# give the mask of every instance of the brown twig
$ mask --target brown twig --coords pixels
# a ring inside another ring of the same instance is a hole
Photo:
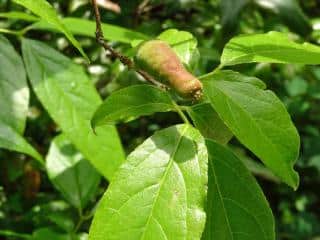
[[[129,68],[134,70],[138,73],[147,81],[163,89],[168,89],[168,87],[167,86],[163,84],[158,82],[149,75],[149,74],[142,70],[138,69],[134,66],[134,62],[129,58],[128,57],[123,55],[109,46],[107,42],[105,41],[103,31],[101,25],[101,18],[98,5],[96,0],[92,0],[92,4],[93,6],[96,24],[96,40],[107,52],[108,50],[113,58],[118,58],[121,62],[123,64]]]

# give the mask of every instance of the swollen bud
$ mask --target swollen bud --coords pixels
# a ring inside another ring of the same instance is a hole
[[[200,99],[202,95],[202,83],[195,77],[185,69],[179,58],[172,48],[165,42],[160,40],[151,40],[143,43],[139,46],[137,53],[135,57],[135,63],[138,68],[146,72],[154,78],[154,79],[170,86],[180,95],[187,98]]]

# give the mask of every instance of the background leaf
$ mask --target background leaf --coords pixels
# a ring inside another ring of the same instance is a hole
[[[118,26],[110,24],[102,23],[102,29],[104,33],[106,39],[112,41],[116,41],[124,43],[130,43],[134,40],[145,40],[149,39],[149,37],[139,32],[138,32]],[[79,35],[84,36],[95,38],[95,22],[89,20],[77,18],[72,18],[70,17],[68,18],[61,19],[62,23],[75,35]],[[55,26],[51,25],[44,21],[40,21],[32,25],[30,29],[42,30],[47,31],[56,31],[60,29]]]
[[[72,144],[66,137],[65,135],[60,135],[52,141],[47,157],[46,155],[46,165],[48,176],[54,185],[72,205],[79,209],[84,209],[88,201],[92,198],[96,191],[100,181],[100,176],[97,172],[76,148]]]
[[[45,44],[38,41],[23,39],[22,44],[24,59],[30,81],[37,96],[46,109],[54,120],[59,124],[63,131],[84,156],[86,157],[101,174],[110,180],[115,171],[124,159],[123,151],[116,131],[113,126],[105,126],[96,129],[97,135],[93,133],[90,127],[90,119],[95,109],[101,104],[101,100],[97,92],[81,67],[75,64],[69,59]]]
[[[118,239],[146,239],[150,240],[171,239],[199,239],[205,223],[205,213],[203,209],[206,194],[207,170],[207,158],[205,146],[202,138],[198,132],[189,125],[177,125],[158,132],[148,139],[133,152],[129,156],[127,160],[121,167],[100,203],[90,230],[89,239],[98,240],[113,238]]]
[[[289,26],[289,28],[298,33],[302,35],[308,35],[312,30],[311,24],[310,24],[308,19],[301,8],[297,0],[254,0],[255,3],[259,6],[265,9],[270,11],[279,16],[282,21]]]
[[[311,64],[320,64],[320,49],[318,46],[308,43],[300,44],[289,40],[286,34],[278,32],[270,32],[265,34],[255,34],[238,36],[233,38],[226,44],[221,57],[221,64],[224,66],[255,62],[284,63]]]
[[[220,5],[221,9],[221,22],[223,29],[227,35],[231,35],[237,30],[239,23],[239,19],[240,15],[243,10],[243,9],[249,2],[249,0],[222,0]]]
[[[275,240],[275,235],[274,222],[271,210],[264,196],[262,191],[256,181],[238,158],[228,149],[208,139],[206,142],[209,156],[209,186],[208,184],[207,217],[206,228],[203,234],[202,240],[210,240],[214,239],[221,240],[233,239],[236,240],[240,239],[253,240],[259,239],[268,240]]]
[[[82,48],[79,42],[74,38],[72,34],[65,26],[61,21],[58,16],[54,8],[45,0],[14,0],[14,2],[23,6],[31,11],[35,14],[37,15],[47,22],[55,27],[60,31],[65,34],[65,35],[69,40],[79,51],[86,59],[88,61],[89,61],[88,57],[87,57]]]
[[[197,128],[205,138],[209,138],[214,140],[222,144],[229,142],[233,135],[232,133],[220,118],[216,111],[212,107],[210,103],[203,103],[195,105],[188,108],[188,112]]]
[[[28,110],[29,100],[29,89],[27,84],[26,75],[22,60],[20,56],[16,52],[12,46],[7,39],[0,35],[0,104],[0,120],[1,124],[8,125],[19,134],[23,134],[25,128],[25,124]]]
[[[161,33],[157,38],[161,40],[166,41],[173,49],[179,57],[182,62],[191,69],[193,69],[194,68],[196,63],[199,59],[199,52],[197,48],[197,40],[191,33],[184,31],[180,31],[176,29],[170,29]]]
[[[39,18],[35,16],[24,12],[12,11],[10,12],[4,12],[0,13],[0,17],[5,18],[11,19],[15,19],[22,20],[30,22],[34,22],[39,20]]]
[[[165,112],[174,110],[175,108],[170,97],[168,93],[153,86],[149,85],[135,85],[117,91],[111,94],[99,107],[96,111],[91,121],[93,128],[100,125],[109,124],[113,124],[119,121],[126,121],[135,119],[141,116],[150,115],[156,112]]]
[[[216,81],[209,79],[204,82],[204,90],[212,105],[227,126],[239,140],[243,144],[259,157],[271,170],[285,182],[294,188],[298,186],[298,174],[294,171],[293,166],[298,156],[300,143],[298,134],[284,106],[278,98],[270,91],[265,91],[247,83],[226,81]]]
[[[0,34],[0,110],[0,147],[30,155],[41,162],[42,158],[38,152],[22,137],[25,127],[26,120],[29,102],[29,89],[27,85],[26,75],[22,60],[20,56],[16,52],[8,40]]]

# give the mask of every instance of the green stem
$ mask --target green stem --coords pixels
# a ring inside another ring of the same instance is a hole
[[[181,109],[179,105],[177,104],[176,103],[173,99],[172,101],[172,105],[173,104],[175,108],[177,113],[178,113],[181,118],[186,124],[190,124],[189,120],[188,119],[184,113]]]
[[[3,236],[10,237],[14,237],[22,239],[31,239],[32,237],[31,235],[27,234],[25,234],[13,232],[9,230],[0,230],[0,235]]]

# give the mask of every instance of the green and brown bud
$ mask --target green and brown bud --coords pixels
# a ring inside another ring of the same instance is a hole
[[[156,80],[168,85],[177,91],[177,93],[183,97],[189,98],[198,99],[202,96],[202,84],[197,78],[187,71],[181,62],[179,58],[172,48],[165,42],[160,40],[150,40],[142,43],[138,49],[135,59],[135,63],[138,68],[146,72],[150,75]]]

